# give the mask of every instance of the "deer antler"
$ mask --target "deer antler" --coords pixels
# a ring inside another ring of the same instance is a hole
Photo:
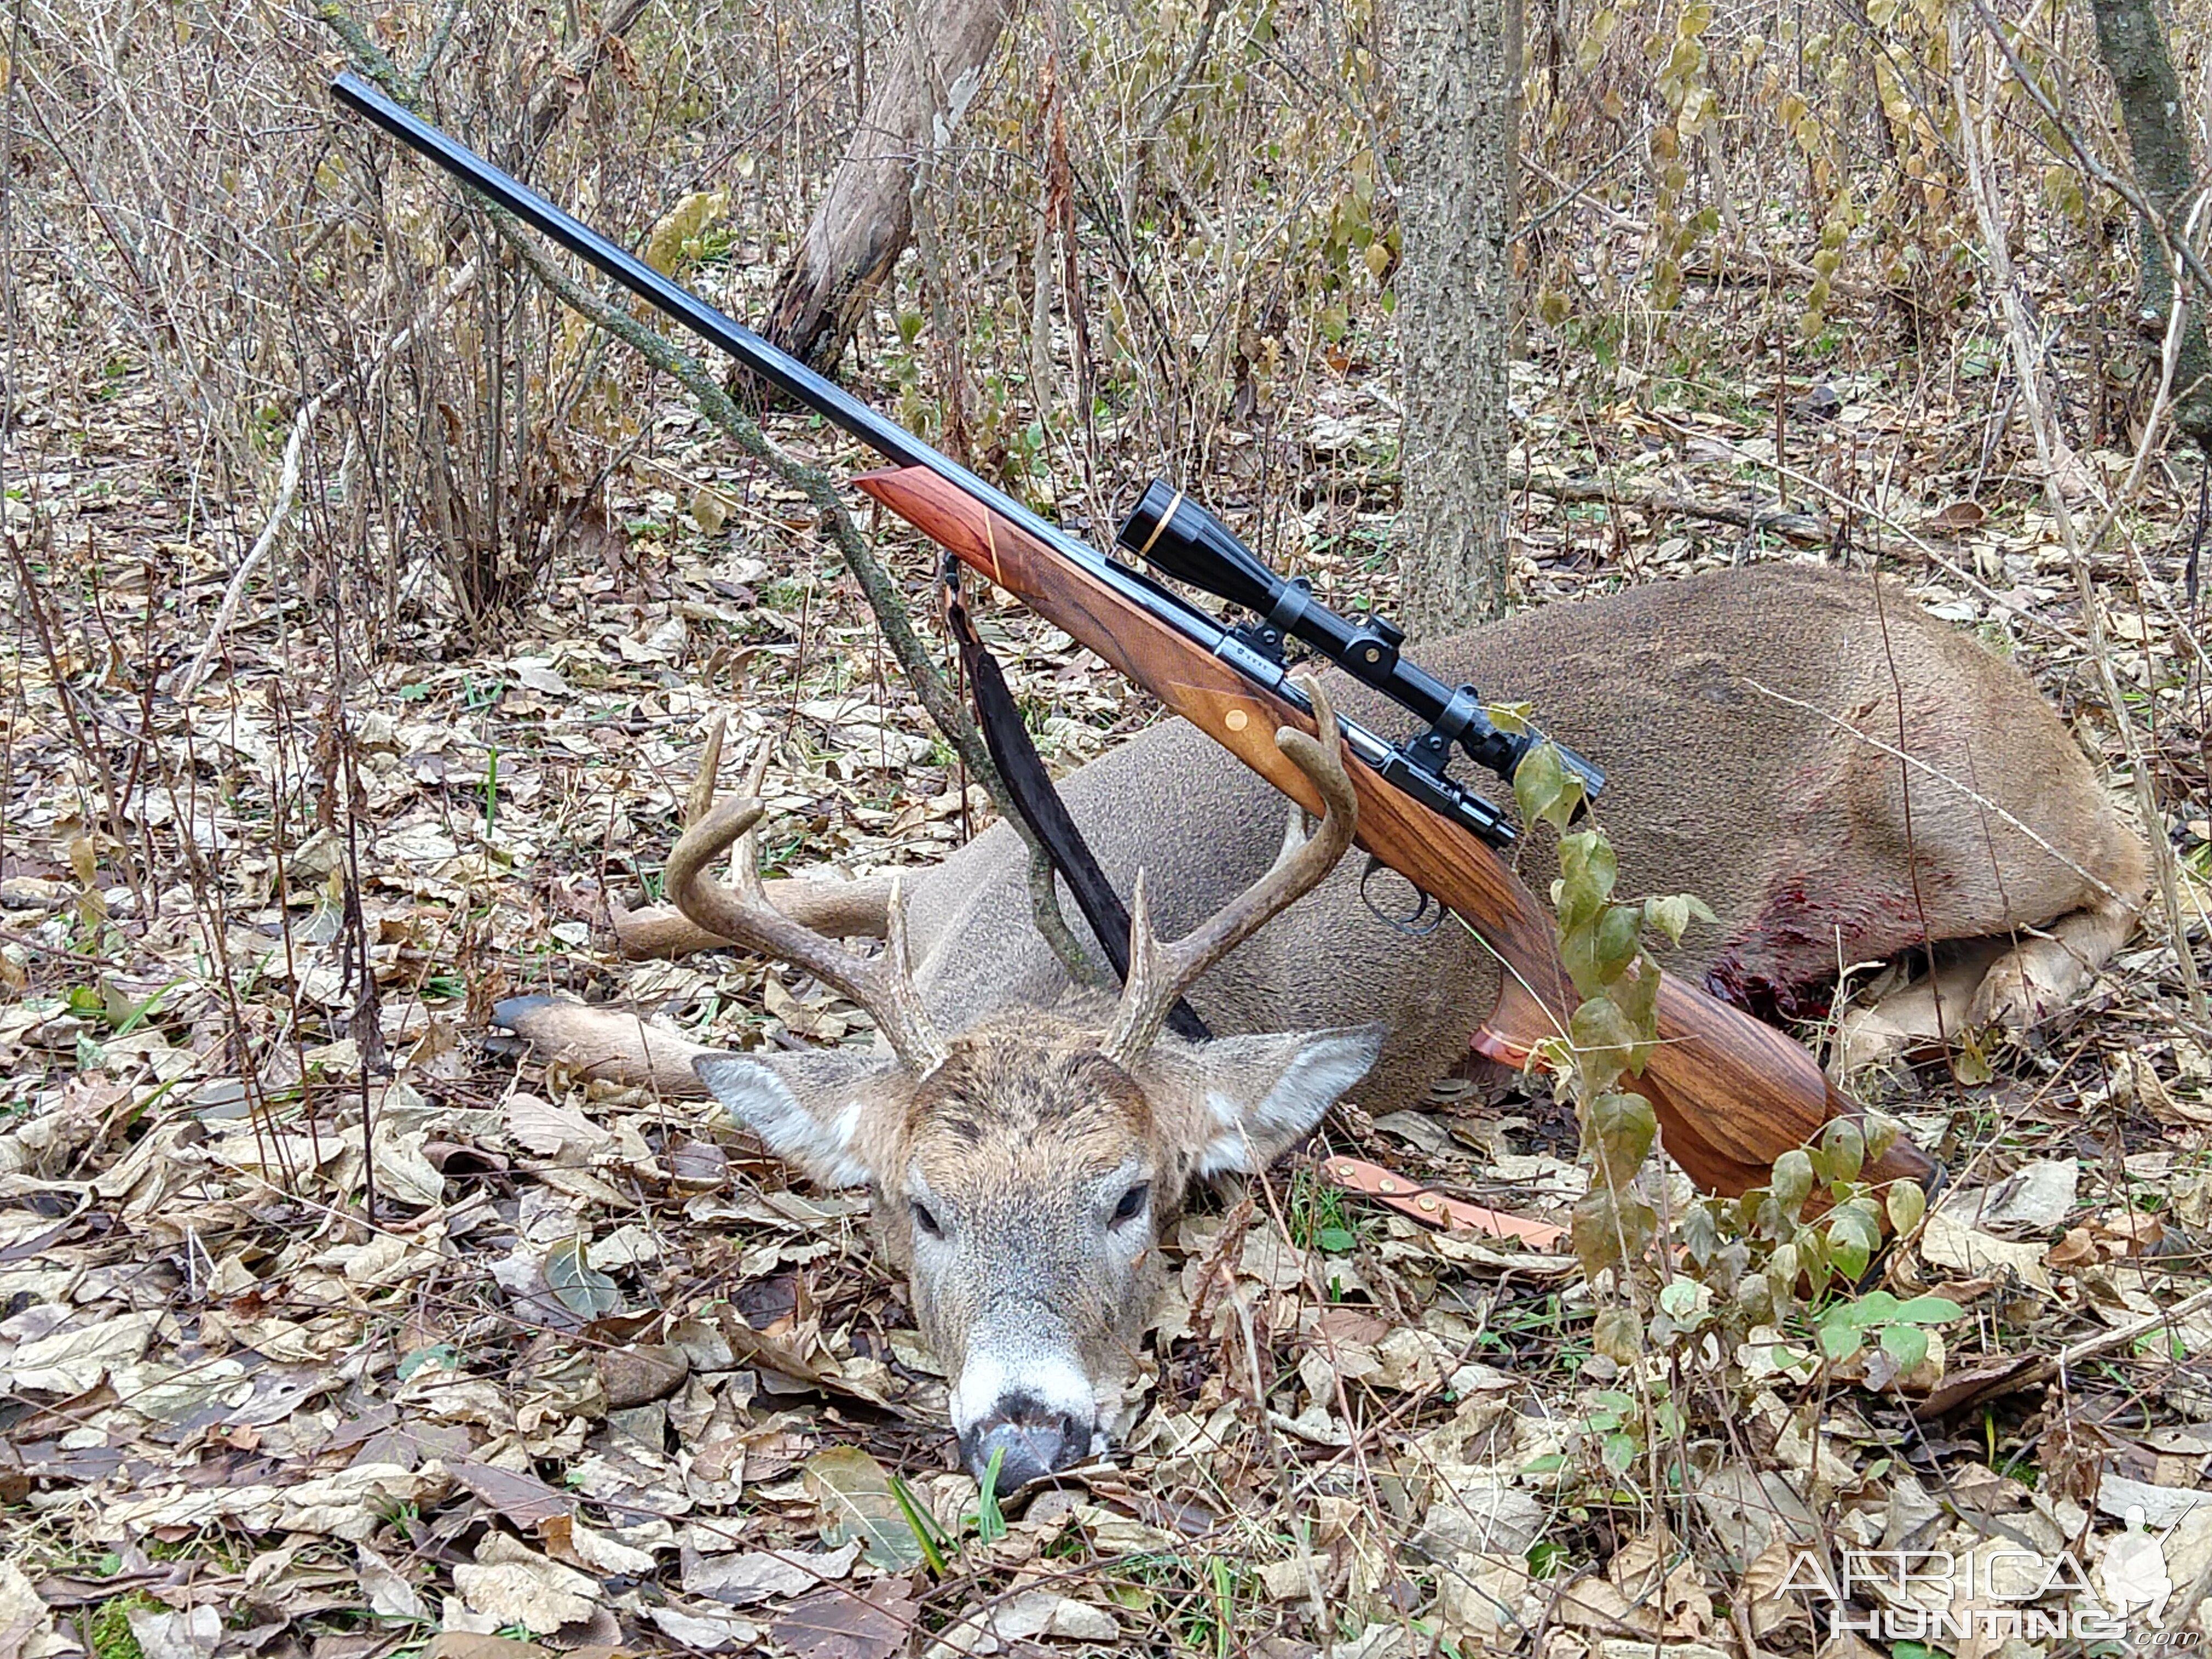
[[[912,979],[908,956],[903,896],[895,880],[889,897],[885,949],[877,958],[864,958],[779,912],[765,896],[750,837],[766,807],[758,798],[734,798],[720,802],[685,831],[669,856],[665,870],[666,895],[685,917],[708,933],[815,975],[867,1012],[900,1060],[917,1076],[925,1075],[946,1058],[948,1050],[924,1011]],[[708,870],[726,849],[742,842],[735,887],[708,877]],[[750,787],[759,787],[757,770]]]
[[[1321,793],[1325,816],[1309,836],[1296,836],[1297,814],[1280,854],[1272,868],[1207,921],[1173,945],[1162,943],[1151,927],[1145,876],[1139,870],[1133,895],[1128,970],[1122,996],[1102,1052],[1127,1070],[1149,1049],[1177,1000],[1197,978],[1326,877],[1352,843],[1357,820],[1357,797],[1342,759],[1338,726],[1330,703],[1317,681],[1302,675],[1297,681],[1313,704],[1316,726],[1314,736],[1288,726],[1276,731],[1277,744]]]

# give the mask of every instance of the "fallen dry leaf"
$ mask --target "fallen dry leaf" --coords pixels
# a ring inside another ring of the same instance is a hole
[[[1942,1211],[1929,1212],[1917,1243],[1920,1254],[1933,1265],[1967,1273],[1979,1273],[1994,1269],[2010,1270],[2029,1285],[2045,1292],[2054,1289],[2045,1263],[2047,1247],[2039,1244],[2011,1243],[1965,1225]]]
[[[820,1591],[796,1601],[769,1626],[774,1638],[801,1659],[886,1659],[907,1650],[918,1629],[917,1605],[896,1582],[874,1587],[865,1597],[856,1592],[832,1589]]]

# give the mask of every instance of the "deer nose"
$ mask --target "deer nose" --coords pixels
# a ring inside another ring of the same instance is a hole
[[[1005,1493],[1067,1468],[1088,1455],[1096,1429],[1091,1422],[1030,1399],[1003,1399],[989,1415],[962,1436],[963,1461],[979,1481],[984,1479],[994,1455],[1000,1460],[995,1490]]]

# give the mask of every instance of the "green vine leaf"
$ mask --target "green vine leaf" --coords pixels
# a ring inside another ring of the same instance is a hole
[[[1857,1180],[1865,1161],[1865,1141],[1859,1125],[1848,1117],[1832,1120],[1822,1134],[1822,1149],[1826,1156],[1826,1176],[1832,1182],[1849,1182]]]
[[[1608,1091],[1593,1097],[1588,1108],[1588,1136],[1601,1162],[1602,1167],[1614,1188],[1624,1187],[1643,1165],[1656,1139],[1658,1127],[1651,1103],[1642,1096],[1625,1091]]]
[[[1547,823],[1563,835],[1585,799],[1581,780],[1562,766],[1556,746],[1546,742],[1528,753],[1515,769],[1513,781],[1516,803],[1525,823]]]
[[[1806,1151],[1801,1148],[1786,1152],[1773,1164],[1769,1190],[1784,1220],[1795,1222],[1811,1192],[1814,1176],[1812,1161]]]
[[[1610,1085],[1634,1060],[1640,1036],[1620,1006],[1608,996],[1595,994],[1580,1003],[1569,1020],[1569,1037],[1576,1057],[1577,1073],[1587,1087],[1601,1088]]]
[[[1887,1211],[1893,1231],[1902,1237],[1920,1224],[1927,1207],[1927,1198],[1923,1188],[1911,1182],[1900,1181],[1892,1185],[1886,1194]]]

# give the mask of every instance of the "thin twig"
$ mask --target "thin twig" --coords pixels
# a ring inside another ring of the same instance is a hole
[[[560,271],[507,214],[486,205],[485,216],[495,232],[544,288],[579,316],[631,347],[651,366],[682,385],[697,409],[744,450],[810,501],[878,620],[878,625],[921,706],[1036,860],[1042,850],[1018,811],[977,730],[915,629],[895,582],[842,504],[836,482],[823,470],[794,456],[766,434],[697,360]],[[1057,957],[1078,983],[1087,983],[1096,969],[1058,908],[1056,890],[1050,883],[1031,883],[1033,919]],[[332,0],[318,15],[351,47],[362,34],[359,25]],[[405,91],[395,74],[358,52],[362,67],[397,99]]]
[[[304,442],[331,398],[358,383],[364,393],[371,392],[390,362],[404,350],[419,331],[432,325],[473,282],[479,266],[473,259],[453,274],[428,307],[386,341],[373,358],[366,379],[357,382],[351,376],[331,383],[302,405],[295,416],[284,448],[276,495],[264,528],[231,578],[205,640],[190,665],[170,685],[170,693],[179,700],[189,698],[204,677],[241,605],[246,585],[271,551],[280,534],[291,520],[301,480]]]
[[[1666,516],[1690,517],[1723,523],[1753,532],[1766,531],[1804,545],[1826,545],[1833,539],[1833,527],[1826,518],[1775,505],[1752,505],[1706,501],[1663,490],[1633,491],[1622,489],[1602,478],[1547,479],[1533,477],[1514,480],[1515,487],[1563,502],[1604,504]]]

